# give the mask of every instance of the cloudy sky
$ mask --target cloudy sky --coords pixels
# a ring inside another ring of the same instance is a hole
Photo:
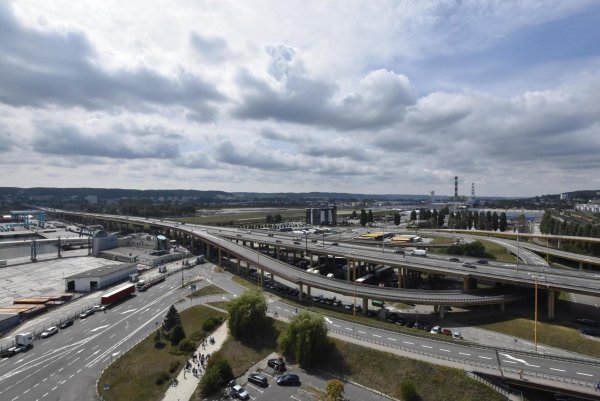
[[[593,0],[449,1],[227,1],[18,0],[0,1],[0,186],[73,186],[275,192],[325,191],[373,193],[453,194],[453,176],[459,176],[461,194],[469,194],[472,181],[479,195],[525,196],[583,189],[600,189],[600,2]]]

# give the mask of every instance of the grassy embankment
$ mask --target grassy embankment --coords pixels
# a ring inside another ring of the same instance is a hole
[[[106,401],[144,401],[161,400],[170,384],[169,380],[157,385],[157,379],[162,375],[175,376],[188,358],[185,355],[167,345],[160,349],[154,347],[154,334],[151,334],[106,369],[99,381],[99,389],[100,393]],[[226,315],[213,309],[202,306],[195,306],[181,312],[182,323],[188,339],[198,342],[207,335],[201,329],[204,321],[211,317],[225,317]],[[173,372],[169,372],[170,366],[176,366]],[[103,391],[104,385],[109,385],[109,390]]]
[[[219,287],[212,284],[209,284],[209,285],[198,290],[186,296],[189,298],[196,298],[210,295],[227,294],[227,291],[226,291]]]

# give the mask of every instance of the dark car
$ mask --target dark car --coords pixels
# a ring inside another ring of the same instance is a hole
[[[276,358],[272,359],[268,359],[267,365],[277,371],[281,372],[285,371],[285,363],[283,359],[281,358]]]
[[[80,319],[84,319],[94,314],[95,313],[93,309],[89,309],[81,313],[79,316]]]
[[[285,374],[277,377],[276,382],[279,385],[283,385],[300,386],[300,380],[298,376],[294,374]]]
[[[578,318],[580,319],[576,319],[576,322],[580,324],[589,326],[596,327],[598,326],[598,323],[595,321],[590,319],[582,318]]]
[[[267,377],[261,374],[257,373],[252,373],[248,375],[248,382],[258,385],[262,387],[267,387],[268,385],[268,381]]]
[[[58,325],[58,326],[60,329],[64,329],[73,325],[73,320],[66,320]]]
[[[480,259],[482,260],[478,260],[477,263],[480,264],[487,265],[488,263],[488,261],[484,259]]]
[[[340,245],[336,242],[332,242],[331,245],[333,246],[337,246]]]
[[[580,332],[581,333],[585,335],[596,337],[600,337],[600,330],[593,329],[587,328],[583,328],[585,329],[581,329]]]
[[[460,262],[460,259],[456,258],[450,258],[449,261],[454,262]]]
[[[472,263],[468,262],[466,262],[461,266],[471,268],[476,268],[476,265]]]

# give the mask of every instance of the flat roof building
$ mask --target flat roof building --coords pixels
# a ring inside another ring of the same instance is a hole
[[[65,277],[65,288],[67,291],[84,292],[89,292],[101,289],[120,282],[127,280],[132,273],[137,273],[137,263],[131,263],[129,264],[115,264],[100,267]]]
[[[328,207],[312,208],[306,208],[306,224],[313,225],[337,225],[337,206],[326,206]]]

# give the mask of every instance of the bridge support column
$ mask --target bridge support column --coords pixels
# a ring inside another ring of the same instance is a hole
[[[351,273],[353,269],[354,265],[353,261],[348,261],[346,274],[347,278],[347,281],[350,281],[351,277]]]
[[[547,303],[548,319],[554,319],[555,311],[555,291],[553,290],[548,289],[547,292]]]
[[[218,261],[217,265],[220,269],[221,267],[221,248],[218,248]]]
[[[466,291],[475,289],[477,286],[477,280],[469,277],[465,277],[463,280],[463,290]]]
[[[271,284],[274,284],[275,282],[275,276],[272,272],[271,274],[271,276],[270,280]]]
[[[206,258],[209,259],[210,257],[210,245],[207,241],[206,246]]]
[[[583,270],[583,262],[580,261],[579,264],[579,270]]]
[[[304,289],[303,287],[304,287],[302,283],[299,283],[299,292],[298,297],[299,301],[302,301],[303,297],[303,293]]]
[[[58,253],[57,257],[60,258],[61,258],[61,244],[60,235],[58,238],[57,249]]]
[[[362,313],[366,315],[368,311],[368,298],[363,298]]]
[[[237,263],[237,275],[240,275],[241,262],[238,256]]]
[[[446,310],[444,305],[440,305],[439,308],[439,315],[440,319],[443,319],[445,316],[445,312]]]
[[[260,269],[259,284],[260,287],[263,287],[264,285],[264,271],[261,267]]]
[[[310,298],[311,296],[311,286],[308,286],[307,284],[307,294]]]
[[[312,268],[313,268],[313,257],[312,253],[310,253],[308,254],[310,263],[309,262],[309,267]]]
[[[505,312],[506,306],[506,302],[505,304],[504,302],[500,304],[500,310],[503,314]]]
[[[398,288],[407,288],[407,269],[405,268],[398,268]]]
[[[276,259],[278,259],[279,261],[280,255],[280,248],[281,247],[277,246],[275,248],[275,255]]]

